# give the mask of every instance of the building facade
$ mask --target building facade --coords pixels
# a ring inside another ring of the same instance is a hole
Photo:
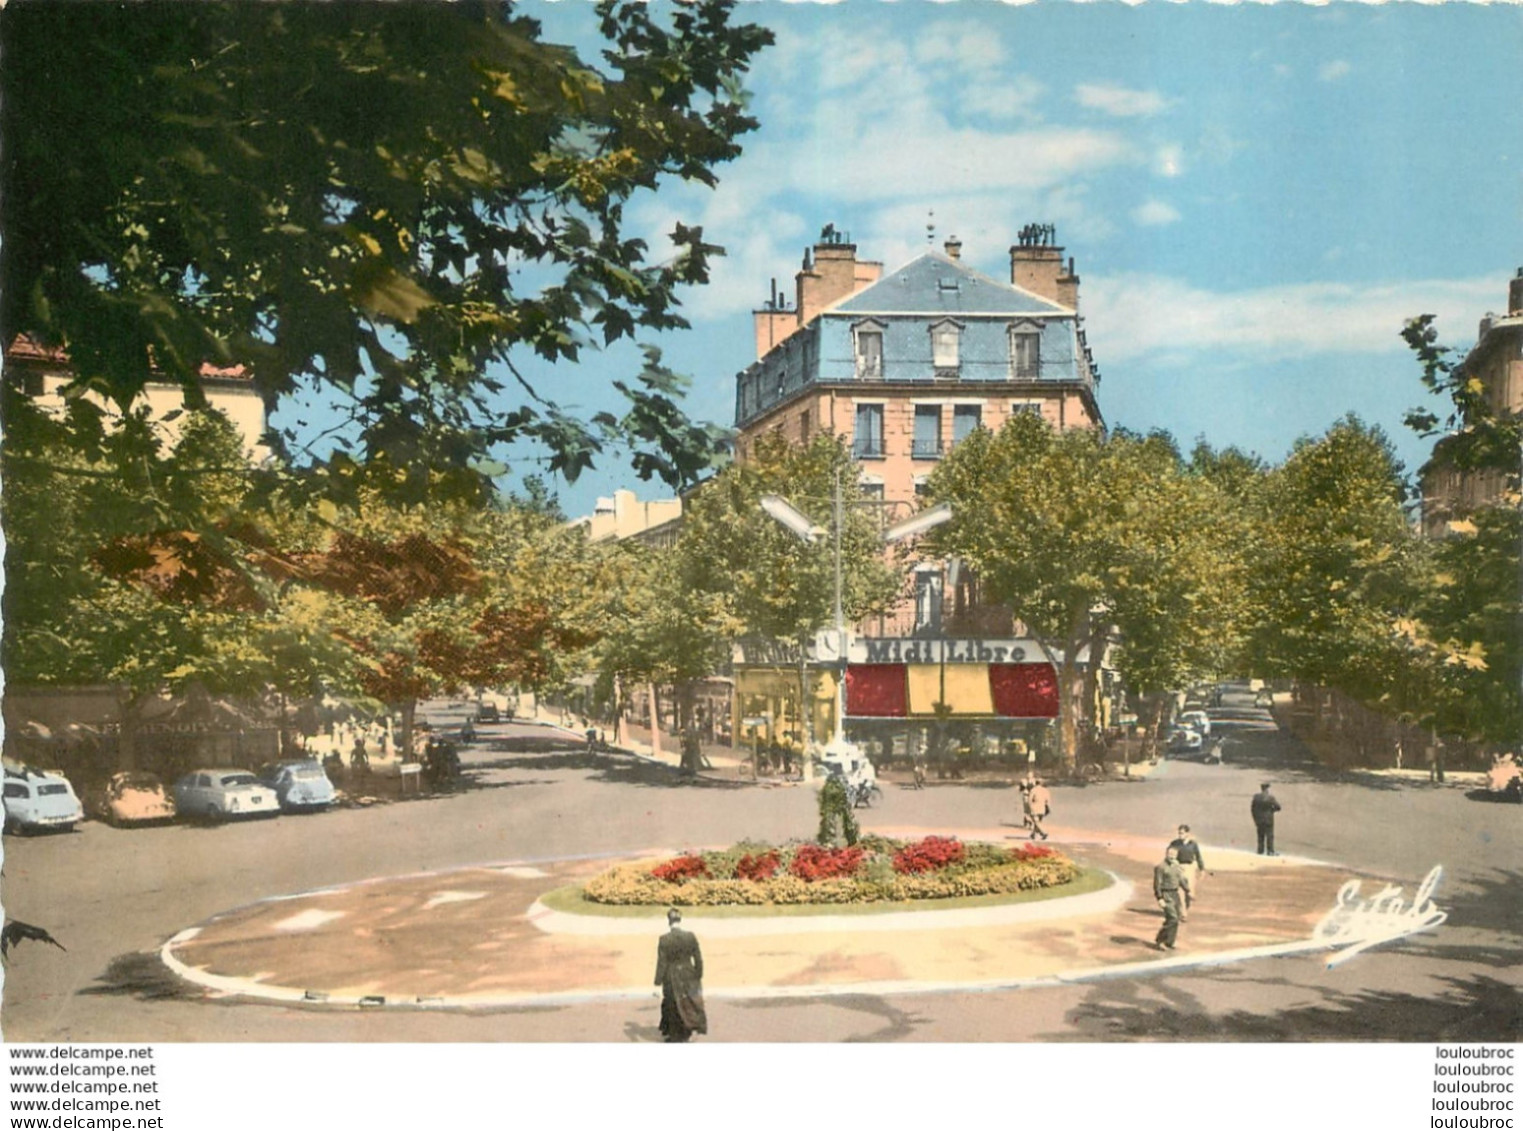
[[[244,366],[219,367],[203,363],[199,378],[209,406],[225,416],[241,437],[246,455],[254,462],[262,462],[272,454],[264,442],[267,425],[266,405]],[[76,377],[65,349],[42,346],[23,334],[10,343],[4,354],[5,379],[16,383],[45,410],[62,413],[64,406],[63,389]],[[177,383],[151,380],[144,386],[142,398],[165,443],[172,448],[179,437],[181,415],[185,407],[184,392]],[[85,393],[109,413],[115,410],[95,393]]]
[[[912,515],[935,464],[973,430],[999,428],[1017,413],[1037,413],[1057,429],[1104,427],[1096,395],[1099,378],[1079,315],[1079,278],[1049,225],[1029,225],[1009,252],[1009,281],[983,274],[966,263],[955,237],[885,276],[880,262],[861,260],[849,237],[828,227],[804,256],[792,305],[776,291],[754,317],[757,360],[736,376],[736,458],[744,461],[759,439],[770,432],[803,444],[822,431],[850,441],[864,494],[881,501],[887,523]],[[976,755],[1020,753],[1048,743],[1058,709],[1056,673],[1037,643],[1022,636],[1008,609],[981,601],[974,573],[953,562],[923,560],[911,565],[899,607],[856,627],[846,662],[819,654],[803,658],[815,669],[809,708],[815,735],[832,732],[839,670],[845,669],[846,732],[876,755],[901,756],[947,743]],[[797,706],[800,658],[785,644],[755,642],[736,649],[736,734],[758,741],[800,741],[804,731]]]
[[[1482,383],[1491,410],[1498,415],[1516,415],[1523,412],[1523,267],[1509,283],[1506,314],[1489,313],[1480,320],[1477,341],[1462,363],[1463,374]],[[1498,469],[1459,469],[1446,456],[1452,440],[1440,440],[1420,476],[1423,501],[1422,518],[1424,531],[1433,537],[1444,534],[1450,521],[1460,519],[1473,510],[1501,502],[1508,479],[1517,472]]]

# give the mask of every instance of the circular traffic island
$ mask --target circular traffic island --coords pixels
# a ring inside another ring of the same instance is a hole
[[[677,905],[704,948],[706,993],[717,999],[931,991],[1014,985],[1145,968],[1157,962],[1148,945],[1159,921],[1149,883],[1152,861],[1109,836],[1084,841],[1081,859],[992,830],[969,830],[965,838],[918,830],[911,840],[866,837],[850,849],[745,843],[709,851],[647,851],[624,857],[507,863],[385,878],[253,903],[213,917],[168,939],[159,953],[171,970],[212,997],[314,1008],[525,1008],[599,1000],[649,998],[666,909]],[[1211,883],[1184,936],[1193,960],[1305,942],[1336,887],[1331,869],[1277,861],[1273,870],[1225,871]]]

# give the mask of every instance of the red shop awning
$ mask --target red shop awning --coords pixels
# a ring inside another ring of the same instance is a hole
[[[1055,670],[1050,663],[992,664],[988,667],[996,714],[1002,717],[1025,718],[1056,718],[1059,714],[1058,682]]]
[[[848,716],[863,717],[906,717],[908,710],[906,664],[850,664],[847,670],[846,695],[846,712]]]

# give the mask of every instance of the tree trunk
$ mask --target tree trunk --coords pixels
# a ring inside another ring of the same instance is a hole
[[[402,730],[398,750],[398,761],[404,763],[414,761],[413,740],[415,718],[417,701],[413,699],[406,699],[400,705],[402,717]]]
[[[650,723],[652,756],[659,759],[661,752],[660,727],[660,708],[656,685],[652,682],[648,682],[646,686],[650,705]]]
[[[1103,622],[1092,622],[1089,627],[1087,646],[1089,659],[1082,677],[1082,693],[1083,712],[1081,719],[1084,724],[1083,743],[1086,761],[1093,755],[1091,738],[1099,733],[1099,694],[1101,675],[1101,665],[1108,636],[1108,625]]]
[[[808,673],[808,657],[804,639],[798,641],[799,653],[799,711],[802,743],[801,764],[803,780],[809,781],[813,779],[811,755],[815,745]]]

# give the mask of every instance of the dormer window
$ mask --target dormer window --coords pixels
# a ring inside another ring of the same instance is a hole
[[[938,377],[956,377],[960,364],[960,339],[963,326],[954,320],[947,319],[933,324],[930,328],[933,366]]]
[[[859,379],[881,379],[883,375],[883,326],[875,322],[863,322],[852,328],[854,346],[855,376]]]
[[[1011,378],[1019,380],[1033,380],[1040,377],[1041,363],[1040,351],[1041,325],[1033,322],[1020,322],[1008,327]]]

